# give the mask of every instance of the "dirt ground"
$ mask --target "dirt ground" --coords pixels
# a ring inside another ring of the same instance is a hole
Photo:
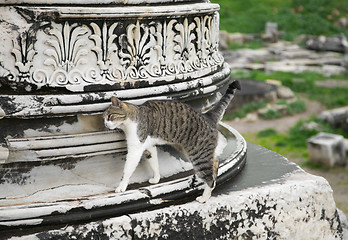
[[[260,131],[268,128],[272,128],[280,132],[285,133],[292,127],[301,119],[305,120],[314,115],[318,115],[325,108],[319,104],[321,103],[311,101],[301,96],[301,99],[305,101],[307,108],[306,112],[292,116],[289,116],[274,120],[264,120],[260,119],[255,122],[247,122],[243,120],[225,121],[243,135],[247,133],[256,133]],[[306,171],[311,174],[324,177],[330,184],[333,190],[333,194],[337,207],[340,209],[348,216],[348,166],[345,168],[341,168],[337,167],[328,169],[322,169],[302,168]],[[291,161],[297,163],[304,160],[302,159],[288,159]]]

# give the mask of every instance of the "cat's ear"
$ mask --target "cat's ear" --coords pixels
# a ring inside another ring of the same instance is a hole
[[[120,107],[122,103],[119,99],[113,96],[111,98],[112,105],[118,107]]]

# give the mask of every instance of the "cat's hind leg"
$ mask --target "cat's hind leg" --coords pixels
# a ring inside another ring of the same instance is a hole
[[[211,196],[212,190],[215,188],[209,187],[209,186],[206,182],[205,185],[204,190],[202,195],[196,198],[197,201],[201,203],[203,203],[207,201]]]
[[[157,150],[156,146],[152,146],[146,149],[151,153],[151,157],[147,158],[149,165],[153,172],[153,178],[151,178],[149,179],[149,183],[154,184],[158,183],[160,179],[160,175],[158,159]]]
[[[195,161],[194,164],[195,169],[196,173],[205,183],[205,185],[204,190],[202,195],[196,198],[197,202],[203,203],[207,201],[211,196],[211,194],[216,184],[216,180],[219,162],[216,159],[212,158],[211,160],[207,160]]]

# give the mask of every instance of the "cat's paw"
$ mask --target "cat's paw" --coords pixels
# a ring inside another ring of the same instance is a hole
[[[150,179],[149,178],[149,183],[152,184],[156,184],[160,181],[160,177],[155,177]]]
[[[204,196],[200,196],[196,198],[196,202],[197,201],[201,203],[205,203],[209,198],[203,197]]]
[[[116,193],[124,192],[126,190],[127,186],[128,185],[120,184],[115,190]]]

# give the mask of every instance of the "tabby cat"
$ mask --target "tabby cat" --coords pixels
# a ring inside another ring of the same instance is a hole
[[[226,108],[233,97],[236,89],[240,89],[239,81],[234,81],[229,86],[225,95],[221,98],[220,102],[207,112],[203,114],[196,111],[186,104],[180,102],[165,100],[166,101],[152,100],[148,101],[140,105],[135,105],[123,102],[115,97],[110,98],[112,103],[108,109],[104,112],[104,119],[106,127],[110,129],[120,128],[124,131],[126,138],[128,151],[122,179],[119,185],[116,189],[116,192],[122,192],[126,190],[130,178],[137,166],[144,152],[151,168],[153,172],[153,177],[148,181],[153,184],[159,182],[160,177],[156,145],[169,144],[173,146],[178,150],[183,153],[186,158],[192,162],[196,175],[202,179],[205,183],[205,187],[202,196],[198,197],[196,201],[203,202],[210,198],[211,193],[215,186],[215,180],[217,175],[218,163],[217,156],[222,153],[217,148],[220,133],[219,135],[217,128],[217,124],[221,119]]]

